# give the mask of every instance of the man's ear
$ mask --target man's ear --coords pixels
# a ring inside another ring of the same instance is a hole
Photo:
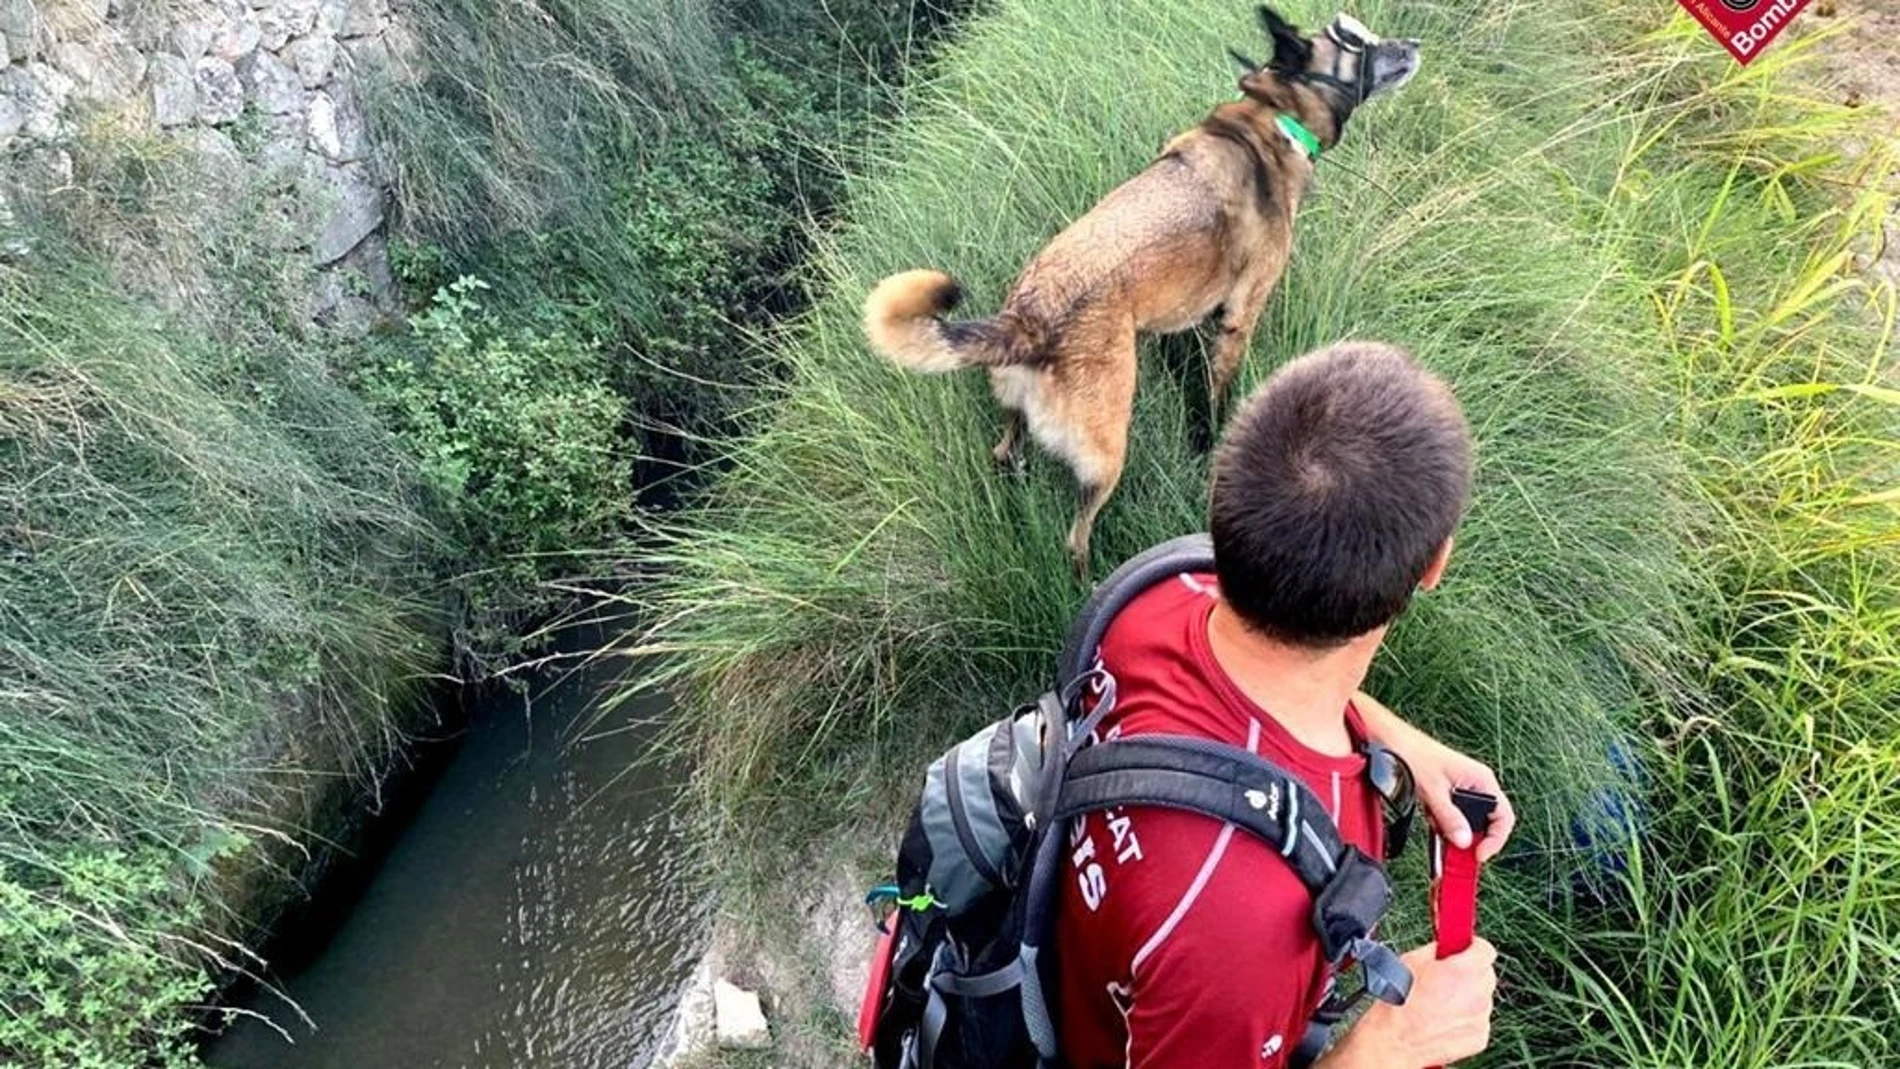
[[[1261,21],[1275,49],[1268,64],[1275,69],[1286,71],[1303,71],[1310,61],[1312,49],[1310,44],[1297,28],[1272,8],[1262,5],[1257,10]]]
[[[1430,592],[1438,586],[1448,566],[1455,539],[1447,538],[1421,577],[1418,585],[1421,590]]]

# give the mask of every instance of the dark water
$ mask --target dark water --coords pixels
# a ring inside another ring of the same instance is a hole
[[[214,1069],[502,1069],[623,1069],[647,1065],[670,1029],[675,1000],[703,946],[707,911],[689,892],[675,770],[634,765],[653,745],[660,705],[628,708],[591,727],[587,705],[613,677],[604,669],[537,681],[531,699],[498,691],[474,715],[464,741],[333,936],[294,974],[274,979],[310,1021],[264,990],[240,1004],[275,1021],[292,1041],[259,1020],[240,1020],[204,1051]]]

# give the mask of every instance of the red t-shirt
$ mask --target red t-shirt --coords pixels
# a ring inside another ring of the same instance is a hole
[[[1056,923],[1059,1040],[1065,1062],[1076,1069],[1129,1066],[1144,1069],[1280,1069],[1297,1046],[1324,994],[1329,972],[1311,925],[1313,900],[1288,863],[1253,835],[1197,814],[1147,807],[1089,813],[1072,824]],[[1380,801],[1364,777],[1364,758],[1325,756],[1297,742],[1270,714],[1250,701],[1216,664],[1206,632],[1219,593],[1213,576],[1184,575],[1143,593],[1113,620],[1101,646],[1101,661],[1116,681],[1116,705],[1101,725],[1101,738],[1158,733],[1196,736],[1248,748],[1301,778],[1328,808],[1346,841],[1380,858],[1383,834]],[[1365,737],[1355,709],[1345,712],[1354,737]]]

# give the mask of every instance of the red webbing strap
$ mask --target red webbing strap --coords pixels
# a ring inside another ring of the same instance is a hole
[[[882,932],[871,961],[871,968],[861,1004],[858,1022],[858,1033],[861,1051],[869,1052],[874,1045],[877,1025],[882,1013],[889,985],[899,918],[893,917]]]
[[[1437,846],[1440,858],[1439,871],[1432,885],[1432,906],[1438,959],[1448,958],[1469,949],[1475,936],[1479,868],[1475,847],[1458,849],[1440,840]]]
[[[1497,802],[1495,797],[1479,792],[1456,790],[1452,801],[1464,816],[1472,832],[1470,847],[1460,849],[1453,846],[1441,836],[1435,834],[1433,840],[1431,899],[1437,958],[1442,959],[1454,956],[1470,948],[1475,937],[1480,867],[1477,856],[1477,846],[1487,833]]]

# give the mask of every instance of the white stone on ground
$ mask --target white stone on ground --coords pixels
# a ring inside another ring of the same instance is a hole
[[[692,974],[682,989],[675,1014],[672,1032],[656,1055],[652,1064],[655,1069],[674,1069],[711,1051],[716,1043],[716,1003],[714,993],[717,969],[718,951],[709,948],[700,958]]]
[[[771,1044],[770,1032],[757,994],[743,990],[722,979],[714,985],[715,1014],[718,1043],[724,1049],[768,1049]]]

